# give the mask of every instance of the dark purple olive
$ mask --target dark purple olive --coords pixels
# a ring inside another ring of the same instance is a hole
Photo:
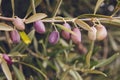
[[[36,31],[37,32],[41,34],[45,33],[46,29],[45,31],[45,26],[41,20],[40,20],[38,21],[37,21],[33,23],[34,25],[34,27]]]
[[[3,58],[7,63],[7,64],[11,65],[12,64],[12,60],[7,54],[3,54]]]
[[[10,32],[10,37],[13,43],[19,43],[20,41],[20,36],[17,30],[14,30]]]
[[[71,33],[71,37],[72,41],[76,44],[79,44],[81,41],[81,33],[79,29],[78,28],[74,28],[73,31],[76,35],[72,34]]]
[[[48,39],[49,39],[49,43],[54,44],[56,44],[58,42],[59,38],[59,32],[58,31],[54,31],[52,32],[51,32]]]
[[[61,34],[64,39],[69,40],[70,38],[70,33],[66,31],[62,30]],[[71,29],[71,26],[67,23],[65,23],[62,25],[69,29]]]
[[[14,26],[19,30],[24,30],[25,29],[25,25],[22,19],[18,17],[15,17],[13,21]]]

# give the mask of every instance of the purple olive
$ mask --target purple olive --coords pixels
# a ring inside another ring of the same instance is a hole
[[[17,30],[14,30],[10,32],[10,37],[13,43],[19,43],[20,41],[20,36]]]
[[[76,44],[79,44],[81,41],[81,33],[79,29],[78,28],[74,28],[73,31],[76,35],[72,34],[71,33],[71,37],[72,41]]]
[[[51,32],[48,39],[49,39],[49,43],[54,44],[56,44],[58,42],[59,38],[60,38],[59,33],[58,31],[55,31]]]
[[[100,24],[96,26],[97,31],[97,35],[96,39],[98,40],[102,40],[106,38],[107,34],[107,30],[106,30],[105,26],[104,26]]]
[[[97,31],[95,27],[91,27],[91,29],[92,30],[88,31],[88,38],[91,40],[96,40],[96,33]]]
[[[24,30],[25,29],[25,25],[22,19],[18,17],[15,17],[13,21],[14,26],[19,30]]]
[[[12,64],[12,60],[7,54],[3,54],[3,58],[7,63],[7,64],[11,65]]]
[[[45,26],[41,20],[40,20],[38,21],[37,21],[33,23],[34,25],[34,27],[36,31],[37,32],[41,34],[45,33],[46,29],[45,31]]]
[[[70,33],[66,31],[62,30],[61,34],[64,39],[69,40],[70,38]],[[69,29],[71,29],[71,26],[67,23],[65,23],[62,25]]]

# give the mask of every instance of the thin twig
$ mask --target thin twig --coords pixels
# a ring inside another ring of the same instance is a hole
[[[45,22],[51,22],[49,23],[56,22],[66,22],[64,21],[69,22],[74,22],[72,21],[76,18],[64,18],[64,20],[62,19],[55,19],[55,17],[53,21],[53,18],[49,18],[47,19],[43,19],[40,21]],[[120,19],[120,17],[114,17],[110,18],[96,18],[101,21],[102,20],[109,20],[112,19],[110,20],[115,19]],[[83,18],[79,20],[86,21],[91,21],[93,19],[91,18],[85,18],[83,19]]]
[[[34,0],[31,0],[32,7],[33,11],[33,14],[36,14],[35,4]]]
[[[56,22],[73,22],[73,20],[77,19],[75,18],[65,18],[55,17],[53,18],[48,18],[40,20],[43,22],[47,22],[51,23]],[[120,17],[113,17],[109,18],[98,18],[96,19],[101,21],[104,20],[109,20],[116,19],[120,19]],[[3,17],[5,16],[0,16],[0,20],[13,21],[14,19],[15,18]],[[79,20],[86,21],[92,21],[92,18],[82,18]]]
[[[14,18],[11,18],[0,16],[0,20],[12,21],[13,21]]]

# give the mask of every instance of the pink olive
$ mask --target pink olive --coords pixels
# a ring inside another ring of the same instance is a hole
[[[19,43],[20,41],[20,36],[17,30],[14,30],[10,32],[10,37],[13,43]]]
[[[59,37],[59,32],[58,31],[54,31],[50,33],[49,38],[49,43],[54,44],[56,44],[58,42],[60,35]]]
[[[41,20],[34,22],[33,24],[36,31],[37,32],[41,34],[45,33],[46,29],[45,31],[45,26]]]
[[[91,29],[92,30],[88,31],[88,38],[91,40],[96,40],[96,33],[97,31],[95,27],[91,27]]]
[[[13,21],[14,26],[19,30],[24,30],[25,29],[25,25],[22,19],[18,17],[15,17]]]
[[[70,33],[66,31],[62,30],[61,34],[64,39],[69,40],[70,38]],[[69,29],[71,29],[71,26],[67,23],[65,23],[62,25]]]
[[[105,27],[102,25],[100,24],[96,26],[97,32],[96,40],[97,38],[97,40],[101,40],[105,39],[107,35],[107,31]]]
[[[74,43],[77,44],[81,42],[81,33],[79,29],[78,28],[74,28],[73,31],[76,35],[72,34],[71,33],[71,38]]]
[[[7,63],[7,64],[11,65],[12,64],[12,60],[7,54],[3,54],[3,58]]]

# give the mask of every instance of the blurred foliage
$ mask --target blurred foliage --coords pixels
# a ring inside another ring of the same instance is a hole
[[[78,80],[119,80],[120,78],[119,73],[120,75],[120,68],[119,70],[120,64],[120,56],[117,55],[117,52],[120,52],[119,47],[120,49],[120,24],[120,19],[116,20],[117,19],[108,21],[104,20],[99,21],[108,29],[108,34],[107,38],[102,41],[95,41],[94,44],[93,48],[89,68],[86,64],[86,57],[87,53],[85,52],[89,52],[91,47],[91,43],[87,36],[87,31],[81,29],[82,37],[82,41],[79,45],[79,46],[74,44],[71,40],[67,41],[65,40],[60,36],[61,37],[58,43],[55,45],[48,43],[48,36],[53,29],[51,26],[51,23],[45,23],[46,29],[46,33],[44,34],[38,34],[33,28],[33,23],[27,24],[26,23],[25,36],[29,35],[28,36],[32,42],[30,44],[26,44],[22,41],[18,44],[12,44],[10,41],[9,37],[9,33],[5,31],[0,31],[0,53],[5,53],[11,56],[14,61],[15,61],[12,66],[9,66],[11,72],[13,77],[13,80],[21,80],[25,78],[25,80]],[[72,18],[74,18],[85,14],[93,14],[94,10],[97,0],[63,0],[57,13],[57,16]],[[51,18],[54,14],[53,13],[56,8],[58,0],[34,0],[39,2],[39,4],[36,8],[36,12],[39,13],[45,13],[47,16],[47,18]],[[105,17],[105,18],[109,17],[115,12],[114,10],[118,0],[105,0],[101,5],[96,14],[99,14],[100,16],[97,15],[96,17]],[[31,11],[31,15],[26,16],[27,12],[28,9],[31,4],[31,0],[14,0],[15,2],[15,16],[19,16],[21,18],[27,17],[27,18],[33,15]],[[12,17],[13,12],[12,11],[11,0],[2,0],[1,6],[1,10],[2,16],[8,17]],[[6,80],[6,78],[0,66],[0,80]],[[94,24],[90,21],[88,21],[85,23],[81,22],[80,24],[85,25],[88,23],[90,27]],[[61,32],[61,29],[65,30],[64,29],[59,23],[57,23],[58,27],[57,27],[59,32]],[[81,17],[83,18],[89,18],[94,17],[94,15],[86,16],[87,15]],[[120,13],[119,11],[112,17],[119,17]],[[103,63],[104,64],[99,67],[94,68],[96,67],[95,66],[101,63]],[[71,22],[70,22],[71,26],[76,26]],[[6,21],[7,24],[11,23]],[[69,31],[67,31],[71,33],[73,32]],[[107,77],[105,77],[106,75],[107,73]]]

